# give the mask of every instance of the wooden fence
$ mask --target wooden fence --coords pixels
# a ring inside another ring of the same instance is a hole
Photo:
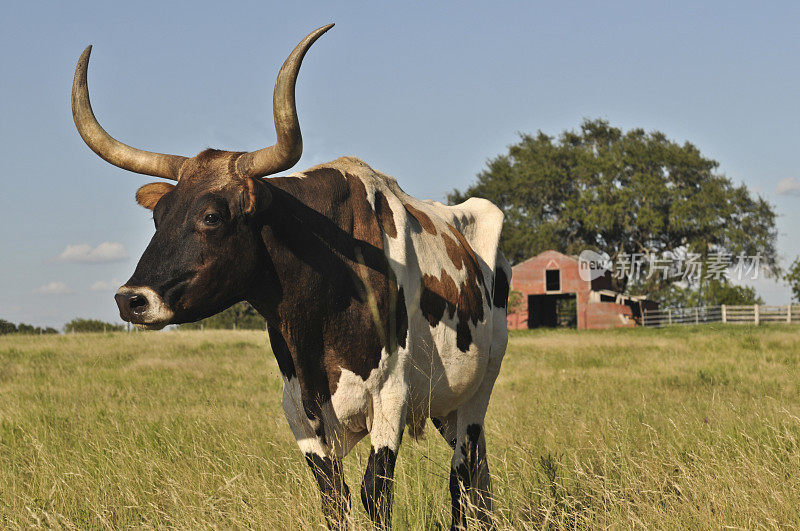
[[[644,326],[658,327],[671,325],[686,324],[720,323],[729,324],[753,324],[758,325],[764,323],[800,323],[800,305],[773,306],[761,305],[722,305],[720,306],[670,309],[645,310],[642,322]]]

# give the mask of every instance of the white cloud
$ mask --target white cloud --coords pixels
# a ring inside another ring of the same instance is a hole
[[[55,259],[60,262],[89,263],[117,262],[129,258],[123,244],[115,242],[104,242],[93,248],[88,244],[68,245]]]
[[[116,291],[123,283],[116,278],[109,281],[101,280],[96,281],[88,288],[92,291]]]
[[[55,295],[70,294],[75,292],[73,290],[63,282],[59,281],[54,281],[47,284],[41,286],[34,291],[34,293],[48,295]]]
[[[779,181],[776,187],[776,193],[779,195],[800,195],[800,180],[796,177],[787,177]]]

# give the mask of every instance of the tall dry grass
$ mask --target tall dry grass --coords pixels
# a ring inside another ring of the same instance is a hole
[[[800,339],[798,327],[709,327],[595,332],[549,331],[514,334],[488,413],[487,436],[498,527],[520,529],[592,527],[639,528],[713,527],[754,528],[797,527],[800,516]],[[291,437],[280,407],[281,379],[262,332],[205,331],[138,334],[98,334],[0,338],[0,526],[7,528],[223,527],[310,528],[323,526],[316,486]],[[428,529],[449,526],[449,450],[432,428],[420,442],[406,438],[399,455],[395,492],[394,525],[398,528]],[[344,464],[353,495],[352,527],[368,528],[357,494],[369,446],[362,442]]]

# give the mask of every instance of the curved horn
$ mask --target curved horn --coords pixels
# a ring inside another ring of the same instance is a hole
[[[302,152],[302,140],[295,102],[295,86],[298,73],[304,56],[314,42],[335,24],[329,24],[312,32],[297,45],[284,63],[277,77],[273,97],[273,110],[277,141],[275,145],[256,151],[243,154],[237,159],[236,168],[239,174],[251,177],[261,177],[291,168],[300,159]]]
[[[111,137],[100,125],[95,117],[90,104],[87,81],[87,70],[92,47],[90,44],[83,52],[76,67],[72,89],[72,111],[75,124],[83,140],[95,153],[108,162],[121,168],[134,172],[173,180],[177,180],[179,168],[186,157],[150,152],[137,149],[120,142]]]

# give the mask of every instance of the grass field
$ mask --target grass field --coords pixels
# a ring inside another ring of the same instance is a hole
[[[797,527],[800,520],[800,329],[793,327],[709,327],[587,332],[549,331],[514,334],[488,413],[487,438],[495,492],[497,525],[502,528],[639,527],[643,528],[708,527],[758,528]],[[247,527],[301,529],[323,526],[315,483],[292,439],[280,407],[281,379],[262,332],[188,332],[0,337],[0,525],[4,527]],[[394,512],[395,528],[429,529],[449,526],[449,450],[430,424],[422,441],[406,439],[399,455]],[[345,462],[348,484],[357,495],[369,445],[362,442]],[[366,528],[366,517],[356,494],[353,500],[353,527]]]

